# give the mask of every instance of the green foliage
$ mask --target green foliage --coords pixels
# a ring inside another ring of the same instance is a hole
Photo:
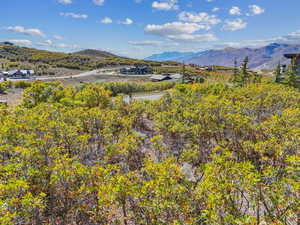
[[[33,82],[23,81],[15,81],[13,84],[15,88],[18,88],[25,89],[29,87],[31,87],[32,83]]]
[[[239,78],[239,72],[237,60],[235,58],[234,63],[234,68],[232,77],[231,82],[235,84],[237,84],[239,81],[240,76]]]
[[[91,84],[76,88],[63,86],[60,82],[35,82],[25,89],[22,104],[9,108],[0,105],[0,224],[137,224],[198,224],[202,225],[211,224],[296,224],[299,219],[299,203],[300,95],[295,89],[283,85],[268,83],[250,84],[241,88],[222,83],[214,84],[205,83],[185,84],[176,84],[160,101],[135,101],[127,103],[117,94],[135,91],[170,88],[169,83],[128,83]]]
[[[117,96],[119,94],[128,94],[142,92],[162,91],[172,88],[176,84],[173,82],[161,82],[157,83],[153,82],[110,82],[102,84],[102,85],[105,89],[111,91],[113,96]]]
[[[7,89],[6,85],[2,83],[0,83],[0,94],[4,94]]]
[[[290,65],[287,73],[286,76],[287,77],[285,83],[289,86],[296,88],[299,87],[299,81],[297,79],[297,66],[296,62],[297,58],[293,58],[292,61],[291,65]]]
[[[235,59],[234,63],[234,67],[232,76],[230,80],[236,87],[244,87],[251,83],[261,83],[263,78],[262,74],[257,72],[249,71],[248,67],[249,59],[250,58],[246,57],[245,58],[239,70],[237,62]]]
[[[276,68],[275,73],[275,83],[280,83],[281,79],[281,64],[279,63]]]
[[[0,82],[0,94],[4,94],[6,91],[7,90],[10,88],[12,88],[13,84],[12,86],[12,82],[8,81],[2,81],[4,82]]]

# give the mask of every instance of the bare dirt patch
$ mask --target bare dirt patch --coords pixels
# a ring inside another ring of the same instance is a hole
[[[68,85],[77,86],[81,84],[88,83],[98,83],[111,82],[130,81],[134,81],[138,82],[149,81],[149,76],[128,76],[110,75],[92,75],[90,76],[74,78],[62,79],[60,80],[63,84]]]
[[[17,105],[17,104],[21,103],[22,99],[22,97],[23,89],[15,88],[13,89],[11,89],[7,90],[5,94],[0,94],[0,100],[6,101],[9,106],[13,105]]]

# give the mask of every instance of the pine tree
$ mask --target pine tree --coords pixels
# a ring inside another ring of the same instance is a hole
[[[250,82],[250,75],[248,69],[248,64],[249,60],[248,56],[246,57],[245,58],[242,65],[241,71],[240,75],[241,73],[241,79],[240,86],[244,86]]]
[[[231,80],[234,84],[238,84],[239,82],[239,77],[240,79],[239,75],[239,71],[237,63],[237,61],[235,58],[234,63],[234,68],[233,75]]]
[[[289,85],[289,86],[297,88],[298,87],[297,74],[297,67],[296,60],[297,62],[297,57],[294,57],[292,60],[291,64],[287,73],[287,85]]]
[[[275,83],[280,83],[281,79],[281,66],[280,62],[279,62],[276,68],[275,75]]]
[[[253,72],[252,77],[253,75],[253,83],[261,83],[262,78],[262,74],[257,72]]]
[[[182,69],[182,83],[185,83],[186,81],[186,74],[185,70],[186,72],[185,62],[183,62]]]

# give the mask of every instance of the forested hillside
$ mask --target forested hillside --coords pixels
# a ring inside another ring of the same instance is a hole
[[[122,57],[117,56],[107,52],[96,50],[89,49],[74,53],[51,52],[51,51],[42,50],[31,48],[21,47],[14,45],[0,44],[0,61],[5,60],[3,66],[2,64],[3,69],[16,68],[20,67],[22,70],[25,67],[32,67],[36,69],[39,67],[44,67],[49,70],[56,68],[63,68],[81,70],[91,70],[104,67],[106,66],[123,65],[146,64],[154,66],[160,66],[162,63],[151,61],[146,61],[133,59]],[[164,64],[168,64],[166,61]]]
[[[199,224],[203,225],[222,224],[299,224],[300,220],[299,208],[300,118],[300,93],[295,89],[271,82],[247,84],[242,87],[236,87],[219,83],[189,84],[178,84],[159,101],[134,101],[127,103],[122,100],[122,96],[112,97],[120,93],[126,93],[126,87],[115,84],[114,88],[91,84],[79,88],[65,87],[57,82],[48,83],[36,82],[25,90],[23,102],[15,107],[1,106],[0,114],[0,224],[86,224],[123,224],[127,225],[132,224]],[[117,86],[118,92],[113,94]]]

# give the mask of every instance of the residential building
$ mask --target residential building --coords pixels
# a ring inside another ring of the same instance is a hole
[[[166,81],[164,80],[169,80],[173,79],[169,76],[171,75],[154,75],[150,77],[151,81],[155,82]]]
[[[132,67],[122,68],[120,71],[121,74],[134,75],[138,75],[153,74],[153,69],[151,67],[147,66],[135,66],[137,67]]]
[[[30,78],[35,74],[34,70],[12,70],[10,71],[6,71],[2,72],[7,78],[14,79],[28,79]]]

